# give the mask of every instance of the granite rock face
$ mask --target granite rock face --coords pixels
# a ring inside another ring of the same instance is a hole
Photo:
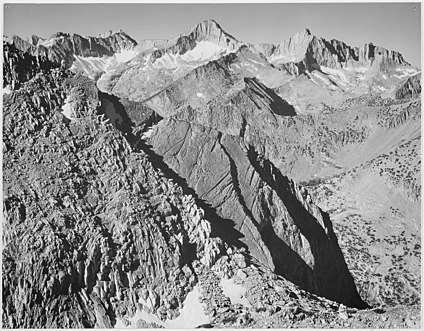
[[[178,52],[182,54],[188,50],[193,48],[197,42],[206,41],[210,41],[215,43],[220,46],[228,48],[231,50],[236,50],[240,46],[240,42],[232,36],[224,31],[221,27],[216,21],[212,20],[205,20],[195,26],[187,33],[177,38],[175,47],[170,49],[175,52],[178,48]]]
[[[33,56],[26,52],[18,50],[13,44],[3,42],[3,88],[8,87],[12,90],[19,88],[21,84],[31,79],[37,73],[44,71],[48,71],[53,68],[57,67],[57,65],[51,62],[44,56]]]
[[[65,67],[71,67],[74,60],[74,55],[85,57],[95,57],[110,56],[117,52],[132,49],[138,44],[132,38],[122,31],[112,32],[99,37],[84,37],[77,34],[72,34],[59,32],[52,35],[46,40],[40,38],[31,40],[38,40],[35,45],[28,42],[16,36],[13,37],[12,42],[17,48],[37,56],[45,56],[52,62],[61,64],[63,60]]]

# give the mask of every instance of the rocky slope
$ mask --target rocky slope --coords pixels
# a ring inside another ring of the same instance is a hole
[[[131,137],[124,138],[121,132],[125,126],[116,124],[117,130],[105,119],[104,108],[97,108],[103,97],[89,80],[56,69],[47,74],[38,74],[18,90],[4,97],[4,164],[3,299],[3,327],[50,327],[57,328],[96,327],[109,328],[115,326],[161,327],[172,326],[189,303],[185,298],[195,292],[206,317],[205,327],[303,327],[312,323],[323,327],[364,326],[374,325],[401,327],[418,327],[418,310],[361,311],[309,294],[286,280],[278,277],[259,261],[253,262],[251,255],[231,238],[230,242],[217,232],[217,220],[210,215],[210,208],[203,209],[202,199],[190,195],[177,183],[178,177],[170,179],[167,167],[162,171],[155,166],[158,162],[149,149],[140,150]],[[298,201],[300,209],[306,208],[322,222],[321,212],[308,201],[298,187],[283,177],[286,199]],[[70,102],[77,116],[69,121],[61,108]],[[232,288],[240,288],[246,297],[241,305]],[[140,107],[132,106],[129,114],[137,114],[140,122]],[[262,185],[272,191],[272,178]],[[331,226],[325,222],[318,227],[324,226],[331,236]],[[268,167],[257,161],[256,169]],[[150,119],[148,109],[144,108],[145,119]]]
[[[230,256],[229,246],[219,238],[211,236],[211,226],[193,197],[184,194],[180,187],[153,167],[145,153],[133,149],[118,131],[114,130],[97,111],[99,100],[93,83],[83,77],[70,77],[59,71],[54,71],[48,76],[37,76],[19,90],[6,97],[4,103],[4,202],[5,220],[3,236],[3,327],[112,327],[118,319],[135,312],[139,306],[163,319],[173,319],[186,295],[197,281],[198,274],[193,270],[203,264],[209,269],[219,257]],[[48,94],[63,103],[65,96],[78,115],[71,121],[65,117],[58,107],[48,102]]]
[[[415,221],[407,222],[411,210],[414,220],[419,219],[419,212],[421,189],[419,142],[420,138],[420,100],[395,101],[377,96],[347,100],[341,110],[329,109],[320,115],[306,115],[296,114],[291,106],[256,80],[248,78],[241,79],[228,73],[218,60],[219,66],[212,62],[196,70],[155,96],[144,102],[163,117],[173,118],[152,131],[151,143],[157,153],[198,192],[206,192],[200,196],[213,206],[223,207],[228,198],[228,178],[224,178],[223,156],[213,154],[222,136],[231,135],[240,146],[239,155],[252,148],[274,164],[284,173],[326,193],[323,197],[317,197],[320,206],[330,213],[332,219],[337,220],[338,231],[353,215],[358,228],[369,227],[371,233],[366,243],[354,239],[354,232],[350,231],[352,237],[346,241],[342,247],[344,254],[350,257],[349,268],[355,271],[356,282],[360,288],[362,297],[372,303],[392,305],[408,293],[414,303],[417,299],[417,265],[420,256],[418,252],[407,256],[404,266],[407,287],[397,285],[402,277],[391,277],[392,265],[388,263],[380,264],[378,273],[383,277],[371,283],[367,274],[387,252],[396,246],[396,242],[386,239],[390,228],[399,226],[399,218],[389,210],[395,207],[389,202],[383,207],[365,202],[371,199],[379,199],[368,189],[364,188],[365,183],[381,183],[380,195],[390,196],[398,192],[405,201],[401,209],[402,221],[412,247],[420,247],[420,236],[415,235],[420,223]],[[244,175],[234,181],[248,187],[254,186],[249,179],[249,161],[234,163],[233,168]],[[343,178],[344,173],[358,174],[342,185],[337,184],[330,192],[325,178]],[[389,294],[376,289],[390,285],[392,289]],[[384,240],[378,243],[372,235],[379,232]],[[206,176],[206,182],[204,176],[207,165],[215,164]],[[376,257],[374,263],[366,262],[371,253]],[[208,89],[202,90],[202,81],[209,83]],[[205,98],[197,98],[194,91],[200,91]],[[351,195],[352,181],[357,188]],[[246,196],[256,196],[247,190]],[[229,158],[238,159],[227,152]],[[340,229],[337,234],[345,238]],[[352,202],[344,204],[345,198]],[[415,148],[409,152],[409,145]],[[212,157],[205,156],[212,151]],[[203,140],[205,135],[210,140]],[[358,197],[361,203],[357,205]]]

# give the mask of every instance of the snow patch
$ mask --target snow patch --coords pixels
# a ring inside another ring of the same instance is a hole
[[[205,99],[205,97],[203,93],[196,93],[197,97],[199,97]]]
[[[82,70],[86,75],[93,79],[99,73],[113,73],[116,69],[119,64],[128,62],[132,60],[138,53],[133,50],[122,50],[110,57],[105,56],[101,57],[85,57],[74,55],[74,61],[70,69],[74,71]]]
[[[262,66],[265,66],[265,64],[261,62],[254,60],[250,58],[248,60],[254,63],[258,64]]]
[[[289,57],[285,55],[274,55],[274,54],[267,58],[267,60],[271,63],[283,63],[292,62],[296,59],[294,55],[292,55]]]
[[[402,73],[399,75],[394,74],[393,76],[397,78],[401,79],[406,77],[415,75],[418,71],[416,69],[410,68],[396,68],[396,71]]]
[[[136,328],[138,319],[142,319],[149,323],[155,323],[164,327],[172,329],[195,328],[200,325],[210,323],[209,317],[205,314],[203,306],[200,301],[200,295],[198,286],[195,286],[191,292],[187,296],[185,300],[179,316],[175,319],[162,321],[154,314],[148,313],[144,310],[137,310],[136,314],[131,318],[127,319],[132,323],[126,327],[122,321],[118,319],[115,328]]]
[[[166,320],[164,324],[165,328],[194,328],[200,325],[205,324],[210,322],[209,317],[205,314],[203,306],[200,301],[200,294],[198,286],[195,286],[191,292],[187,296],[184,302],[184,306],[180,312],[180,314],[176,319],[172,320]]]
[[[312,73],[311,71],[311,75],[312,75],[317,78],[323,82],[327,85],[331,84],[330,83],[329,79],[325,77],[324,77],[320,74],[317,72],[313,71]]]
[[[114,56],[116,61],[122,63],[131,61],[138,53],[136,51],[132,50],[122,50],[118,53],[115,53]]]
[[[194,48],[181,55],[170,54],[166,54],[154,62],[154,67],[162,67],[170,69],[174,69],[181,65],[187,65],[189,64],[194,65],[189,62],[204,62],[214,60],[229,53],[229,49],[220,46],[214,43],[207,41],[199,41]]]
[[[197,43],[195,48],[187,52],[181,56],[181,59],[185,61],[197,61],[206,60],[217,56],[221,56],[229,50],[220,46],[214,43],[207,41],[201,41]]]
[[[238,303],[246,307],[251,307],[250,303],[249,302],[245,296],[246,294],[246,289],[242,286],[238,284],[235,283],[233,279],[221,279],[220,284],[223,289],[224,295],[230,298],[232,304],[236,304]]]
[[[160,58],[157,59],[154,63],[154,67],[157,68],[163,67],[166,68],[170,69],[175,68],[178,66],[177,56],[168,54],[166,54]]]
[[[47,48],[51,47],[54,43],[54,42],[58,40],[62,40],[62,41],[64,40],[64,36],[61,36],[57,38],[53,38],[48,40],[41,40],[40,38],[39,45],[41,45]]]
[[[396,68],[396,71],[401,72],[404,74],[410,74],[408,75],[414,74],[418,71],[417,70],[412,68]]]
[[[71,120],[74,120],[76,117],[76,115],[72,105],[70,104],[69,97],[65,100],[65,104],[62,107],[62,114],[66,117]]]
[[[10,85],[9,85],[3,88],[3,95],[5,94],[9,94],[13,92],[10,87]]]
[[[154,131],[154,128],[152,127],[150,128],[142,134],[141,138],[143,139],[147,139],[151,138],[152,135]]]
[[[356,67],[355,66],[354,71],[361,73],[364,73],[368,71],[370,69],[366,67]]]

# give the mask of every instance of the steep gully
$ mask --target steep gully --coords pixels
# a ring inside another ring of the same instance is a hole
[[[298,199],[292,190],[288,189],[292,183],[287,177],[283,176],[271,162],[262,158],[250,146],[247,152],[248,161],[263,182],[273,189],[286,207],[289,215],[294,221],[296,226],[309,243],[314,261],[313,269],[300,256],[276,234],[272,223],[266,222],[259,224],[245,200],[238,181],[239,176],[236,164],[219,132],[217,142],[230,161],[230,173],[232,185],[238,200],[248,218],[258,230],[261,239],[269,250],[275,272],[302,288],[306,290],[353,307],[362,308],[370,307],[358,295],[353,279],[348,269],[332,228],[328,214],[320,211],[324,227],[320,226],[312,213],[306,209]],[[102,92],[100,96],[103,104],[102,110],[115,128],[120,130],[134,149],[142,150],[149,155],[150,160],[155,168],[161,170],[167,177],[172,179],[183,188],[186,194],[191,194],[205,212],[205,217],[211,222],[212,236],[221,238],[238,247],[244,247],[247,251],[251,250],[251,245],[246,244],[245,236],[238,225],[231,219],[218,214],[217,208],[204,199],[204,194],[197,193],[189,183],[189,179],[181,177],[152,147],[145,142],[142,135],[149,127],[160,122],[162,118],[153,111],[142,104],[131,104],[126,100],[120,100],[114,96]],[[261,207],[267,214],[266,219],[272,218],[271,213],[263,202]]]

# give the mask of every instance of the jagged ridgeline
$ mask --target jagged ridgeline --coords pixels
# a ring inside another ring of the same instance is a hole
[[[327,41],[304,30],[279,45],[242,43],[222,29],[214,20],[207,20],[174,39],[135,41],[121,30],[94,38],[59,32],[45,39],[34,36],[28,41],[15,37],[4,43],[3,162],[3,328],[160,327],[334,327],[416,327],[419,323],[419,275],[414,268],[420,257],[420,237],[414,234],[419,216],[420,193],[420,75],[399,53],[369,44],[356,48],[335,40]],[[403,237],[405,247],[401,253],[389,235]],[[399,264],[401,254],[409,263]],[[384,307],[375,311],[369,306]]]
[[[193,197],[184,194],[180,187],[153,167],[144,152],[133,150],[118,130],[114,130],[98,112],[99,99],[93,82],[87,78],[56,70],[47,74],[37,75],[17,92],[4,98],[4,207],[5,213],[3,263],[3,327],[113,327],[117,316],[133,313],[141,301],[158,315],[172,318],[187,294],[198,281],[199,266],[212,267],[217,259],[227,255],[228,245],[218,238],[211,238],[211,226]],[[59,112],[56,104],[62,104],[67,97],[77,117],[71,121]],[[231,258],[222,266],[231,270]]]

